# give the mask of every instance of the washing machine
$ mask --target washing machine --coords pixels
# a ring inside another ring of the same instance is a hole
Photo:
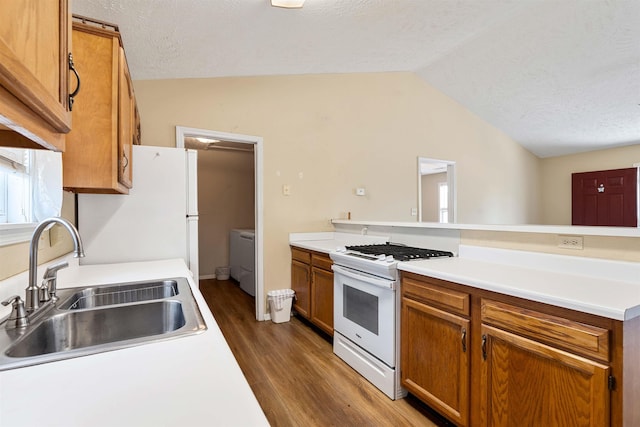
[[[230,231],[230,276],[239,282],[241,289],[252,296],[255,296],[255,231],[252,229],[234,229]]]

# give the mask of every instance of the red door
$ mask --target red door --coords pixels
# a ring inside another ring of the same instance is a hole
[[[572,225],[613,226],[636,227],[638,214],[638,168],[627,168],[611,170],[577,173],[572,173]]]

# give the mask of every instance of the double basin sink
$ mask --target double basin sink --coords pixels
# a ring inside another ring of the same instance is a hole
[[[149,281],[133,282],[58,290],[58,301],[35,315],[27,327],[20,329],[6,329],[4,323],[0,323],[0,371],[64,359],[89,355],[198,333],[206,330],[206,325],[186,279],[182,277]]]

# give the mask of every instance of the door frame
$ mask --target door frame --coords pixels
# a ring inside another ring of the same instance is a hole
[[[264,287],[264,255],[263,244],[264,240],[263,177],[263,137],[238,134],[180,126],[176,126],[176,147],[180,148],[184,148],[184,141],[185,137],[205,137],[227,141],[254,145],[254,168],[255,190],[254,198],[255,208],[254,218],[255,236],[255,257],[256,261],[255,270],[256,295],[255,296],[255,319],[261,321],[265,320]]]

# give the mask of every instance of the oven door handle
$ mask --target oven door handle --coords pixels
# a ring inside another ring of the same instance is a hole
[[[394,281],[377,278],[373,276],[366,274],[359,273],[352,270],[348,270],[342,267],[335,265],[332,265],[332,270],[336,273],[340,274],[353,279],[366,282],[367,284],[371,284],[379,287],[391,290],[396,290],[396,282]]]

